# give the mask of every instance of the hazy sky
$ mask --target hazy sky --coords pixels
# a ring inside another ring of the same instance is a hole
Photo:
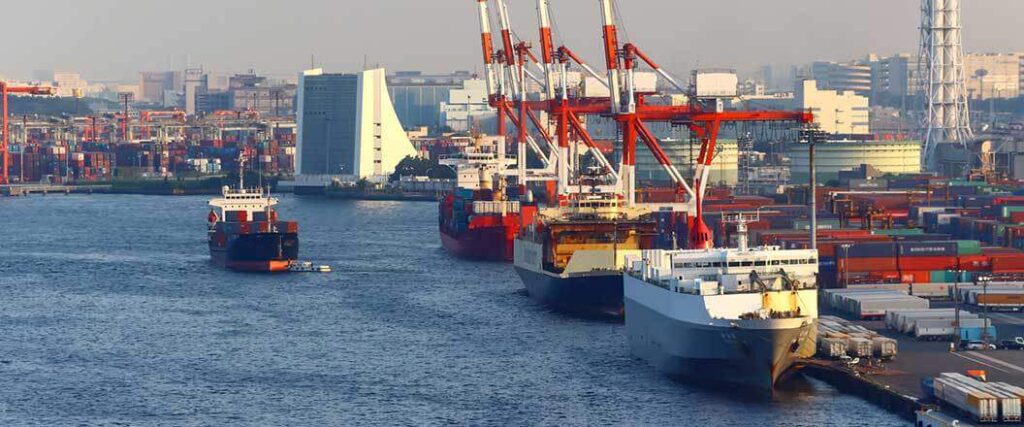
[[[210,70],[228,72],[252,69],[269,74],[290,75],[309,65],[311,55],[331,72],[359,70],[366,54],[370,64],[380,63],[392,70],[411,69],[438,71],[478,68],[480,60],[476,0],[80,0],[23,0],[4,2],[3,53],[0,57],[0,75],[26,79],[34,69],[78,70],[88,79],[134,79],[139,69],[183,68],[186,57]],[[852,59],[868,53],[917,52],[919,0],[617,0],[625,23],[622,33],[668,68],[684,71],[696,65],[751,69],[763,63],[783,64],[804,63],[814,59]],[[972,51],[1024,51],[1024,0],[963,0],[965,50]],[[587,61],[599,66],[600,26],[597,0],[552,0],[559,41],[582,53]],[[508,0],[517,33],[526,39],[536,40],[535,0]]]

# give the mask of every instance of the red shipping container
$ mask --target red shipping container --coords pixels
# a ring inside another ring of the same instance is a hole
[[[868,276],[872,281],[883,282],[897,281],[901,279],[901,274],[897,271],[872,271]]]
[[[938,256],[934,257],[899,257],[899,270],[904,271],[915,271],[924,270],[928,271],[939,270],[948,270],[955,269],[957,264],[957,258],[948,256]]]
[[[870,272],[888,270],[898,270],[897,258],[854,258],[838,257],[836,260],[839,271],[858,272]]]
[[[986,272],[991,270],[991,262],[989,257],[984,255],[965,255],[959,257],[959,265],[961,270],[975,272]]]
[[[991,256],[992,272],[995,273],[1013,273],[1024,272],[1024,253],[1016,252],[1018,253],[993,255]]]
[[[901,283],[931,283],[931,275],[930,271],[901,271]]]

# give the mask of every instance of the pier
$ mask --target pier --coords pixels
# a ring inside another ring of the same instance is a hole
[[[862,397],[909,420],[913,420],[918,409],[941,408],[945,413],[956,414],[953,410],[927,397],[921,385],[923,379],[937,376],[944,372],[964,373],[968,370],[985,370],[988,381],[998,381],[1024,386],[1024,350],[964,350],[950,351],[950,342],[923,341],[886,329],[883,321],[853,321],[882,335],[898,340],[899,354],[890,361],[862,360],[858,364],[849,366],[842,361],[817,359],[805,362],[804,369],[811,376],[826,381],[839,389]],[[998,331],[999,341],[1024,335],[1024,313],[999,312],[988,314]],[[961,421],[969,421],[966,417],[960,416]]]
[[[0,195],[5,196],[26,196],[33,193],[46,195],[50,193],[61,193],[65,194],[80,193],[109,192],[111,189],[111,185],[63,185],[41,184],[14,184],[10,185],[0,185]]]

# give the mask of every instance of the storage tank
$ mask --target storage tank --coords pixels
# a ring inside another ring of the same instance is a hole
[[[922,169],[920,157],[921,145],[920,141],[860,141],[842,140],[816,144],[815,150],[815,165],[819,182],[838,179],[838,171],[854,169],[863,163],[874,167],[883,173],[920,173]],[[807,182],[809,177],[808,150],[807,144],[786,144],[785,153],[791,160],[791,174],[793,182]]]

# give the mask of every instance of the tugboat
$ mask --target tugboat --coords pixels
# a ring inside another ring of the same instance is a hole
[[[279,202],[260,186],[248,190],[244,184],[244,174],[240,173],[238,189],[232,189],[227,186],[222,187],[222,197],[209,200],[210,212],[208,218],[208,240],[211,258],[214,263],[232,270],[250,272],[286,272],[297,259],[299,246],[297,221],[279,221],[274,206]],[[244,158],[240,163],[240,171],[244,169]]]

